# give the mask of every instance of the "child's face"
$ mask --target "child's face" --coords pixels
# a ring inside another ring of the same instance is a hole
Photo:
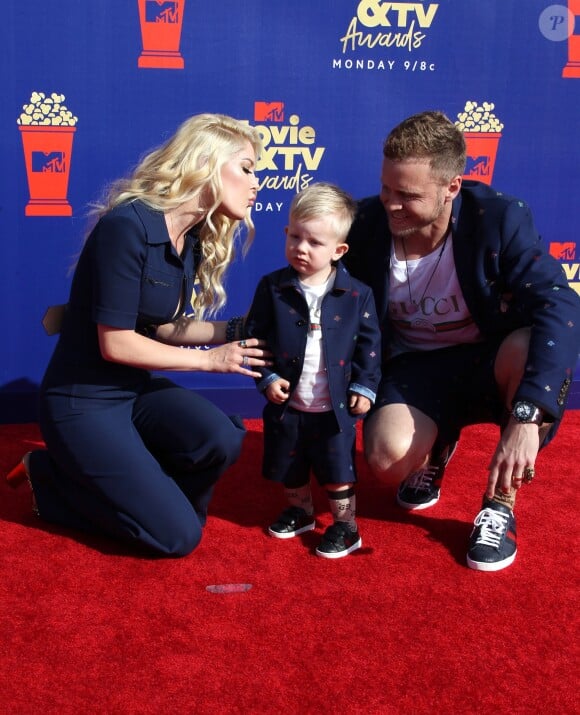
[[[331,262],[337,260],[348,251],[348,245],[337,238],[333,222],[327,217],[304,220],[296,220],[291,217],[289,224],[286,228],[286,244],[285,248],[286,258],[291,266],[297,271],[301,279],[313,284],[325,282],[330,274]]]

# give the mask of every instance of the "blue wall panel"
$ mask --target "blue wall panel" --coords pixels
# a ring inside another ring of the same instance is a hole
[[[580,113],[580,2],[448,0],[444,2],[384,2],[380,0],[301,0],[291,3],[261,0],[208,2],[197,0],[60,0],[5,3],[0,39],[4,48],[3,99],[0,109],[2,180],[0,220],[0,296],[4,337],[0,362],[0,422],[35,419],[34,396],[56,338],[46,336],[40,321],[48,305],[67,301],[71,267],[86,230],[88,207],[108,182],[127,172],[144,152],[161,142],[188,115],[205,111],[225,112],[260,126],[267,144],[260,168],[261,191],[253,214],[258,234],[249,255],[229,273],[227,315],[246,311],[259,276],[283,263],[283,230],[292,194],[313,180],[334,180],[358,198],[378,191],[382,141],[391,127],[407,115],[426,109],[441,109],[457,122],[471,104],[493,114],[489,142],[469,151],[474,175],[530,203],[547,248],[560,260],[574,289],[580,290],[578,219],[580,196],[580,155],[577,132]],[[182,373],[177,379],[248,416],[257,414],[262,402],[251,383],[240,377]],[[29,133],[21,117],[36,92],[54,98],[53,104],[38,110],[47,123]],[[580,373],[576,373],[570,405],[580,407]],[[62,128],[63,117],[75,126]]]

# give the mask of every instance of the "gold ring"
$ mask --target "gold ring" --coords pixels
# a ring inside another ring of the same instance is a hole
[[[523,472],[523,479],[524,483],[528,484],[531,483],[535,475],[535,471],[534,467],[526,467]]]
[[[247,347],[247,343],[246,340],[242,340],[238,343],[240,348],[245,348]]]

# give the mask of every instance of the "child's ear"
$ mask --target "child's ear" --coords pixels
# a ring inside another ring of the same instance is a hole
[[[346,243],[339,243],[336,247],[334,253],[333,260],[337,260],[339,259],[347,253],[349,249],[349,245]]]

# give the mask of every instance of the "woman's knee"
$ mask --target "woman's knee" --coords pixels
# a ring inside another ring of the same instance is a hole
[[[156,537],[152,535],[150,544],[156,552],[163,556],[170,557],[183,557],[188,555],[194,551],[201,542],[202,534],[202,529],[200,525],[195,523],[195,520],[190,519],[189,521],[180,524],[174,522],[159,531]]]
[[[212,440],[210,448],[216,462],[228,466],[236,461],[240,456],[246,431],[241,418],[234,416],[226,419],[219,428],[212,433]]]

